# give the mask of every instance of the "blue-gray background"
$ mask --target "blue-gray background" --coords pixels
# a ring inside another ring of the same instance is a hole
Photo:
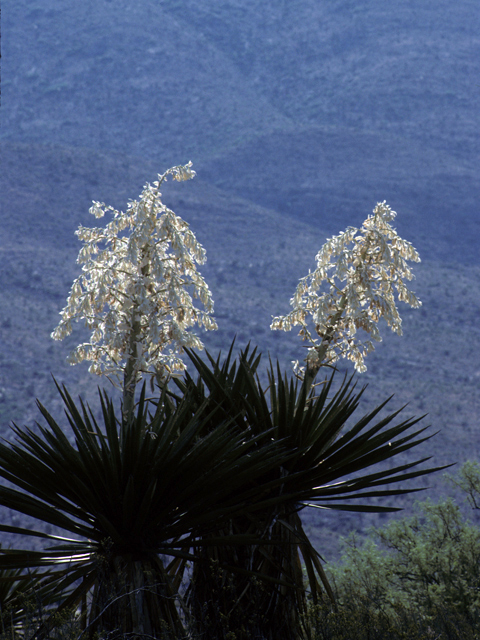
[[[68,368],[63,359],[80,334],[67,344],[54,344],[49,338],[77,271],[75,260],[79,247],[74,232],[78,224],[96,224],[87,211],[93,198],[124,209],[128,199],[136,197],[145,183],[170,166],[192,160],[198,175],[194,182],[166,186],[165,201],[190,223],[209,255],[203,272],[213,292],[220,331],[204,340],[212,351],[227,347],[235,334],[240,346],[250,340],[288,365],[303,353],[295,333],[283,335],[269,331],[270,316],[288,312],[288,300],[299,278],[314,266],[314,255],[326,238],[351,225],[359,226],[378,201],[386,200],[398,213],[397,230],[417,247],[423,259],[413,286],[425,304],[420,311],[403,310],[405,337],[388,336],[368,361],[366,407],[395,392],[394,407],[409,401],[409,413],[429,413],[429,421],[442,432],[424,448],[441,464],[478,456],[479,398],[480,181],[478,169],[480,117],[480,8],[476,0],[349,1],[279,0],[267,3],[256,0],[94,0],[7,0],[2,7],[2,69],[0,211],[0,426],[5,433],[9,421],[30,422],[36,417],[35,396],[61,413],[49,372],[94,400],[95,383],[82,367]],[[336,554],[334,527],[345,531],[378,523],[380,518],[336,516],[310,521],[318,544]],[[444,490],[439,480],[431,480],[433,496]]]

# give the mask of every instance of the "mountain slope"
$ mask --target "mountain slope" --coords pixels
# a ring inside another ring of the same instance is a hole
[[[79,223],[95,226],[98,222],[87,213],[91,199],[98,198],[124,209],[127,198],[137,196],[146,179],[155,179],[155,170],[150,163],[140,164],[137,159],[55,147],[4,145],[2,162],[9,170],[0,177],[0,192],[8,195],[9,209],[2,208],[0,279],[0,425],[5,436],[9,422],[30,423],[39,416],[34,401],[37,396],[59,418],[63,412],[50,375],[67,384],[73,394],[81,394],[95,404],[97,380],[88,374],[85,366],[70,367],[64,362],[68,351],[85,338],[80,326],[66,342],[56,343],[49,339],[79,267],[74,263],[80,246],[73,233]],[[407,415],[429,414],[427,421],[440,433],[423,448],[426,456],[432,454],[436,464],[451,463],[478,456],[478,436],[480,364],[475,356],[479,343],[480,267],[426,261],[415,267],[417,278],[412,286],[424,303],[420,310],[401,309],[405,333],[401,339],[382,328],[384,340],[367,359],[368,372],[359,377],[359,385],[370,384],[360,410],[367,411],[393,393],[392,410],[408,402]],[[300,277],[315,265],[314,256],[326,237],[323,230],[254,204],[196,180],[182,184],[167,182],[163,200],[190,224],[207,251],[208,262],[202,270],[215,298],[215,312],[220,330],[204,336],[207,347],[216,355],[219,349],[227,350],[235,334],[239,348],[251,340],[265,354],[279,359],[288,371],[292,360],[303,357],[302,344],[295,333],[270,332],[271,316],[289,312],[288,301]],[[336,553],[338,540],[332,539],[332,531],[348,531],[353,526],[361,530],[380,520],[374,516],[355,516],[306,513],[315,541],[328,554]],[[348,222],[359,225],[369,213],[367,209]],[[86,185],[92,172],[98,177],[98,186]],[[429,479],[434,496],[438,479]],[[412,497],[401,500],[405,507],[412,503]],[[48,183],[54,173],[58,185]],[[401,234],[409,240],[408,231]]]
[[[236,335],[240,346],[251,340],[287,366],[304,352],[297,337],[268,330],[271,316],[286,312],[298,279],[314,267],[314,256],[325,239],[349,225],[359,226],[377,202],[385,200],[398,212],[398,233],[415,244],[422,257],[414,287],[424,304],[420,311],[405,311],[404,338],[388,335],[367,362],[365,410],[395,392],[395,408],[409,401],[408,413],[430,413],[429,421],[442,432],[426,447],[440,464],[478,455],[480,274],[478,261],[480,181],[478,170],[480,112],[478,79],[480,16],[477,0],[426,0],[387,4],[381,0],[298,1],[214,0],[202,4],[191,0],[105,0],[59,3],[52,0],[16,0],[2,12],[2,73],[0,205],[0,425],[4,431],[11,420],[30,423],[36,416],[35,396],[61,414],[50,371],[76,391],[94,399],[96,381],[84,369],[65,366],[64,358],[80,334],[65,344],[49,340],[78,268],[74,262],[80,245],[73,234],[78,224],[95,225],[87,211],[93,198],[121,208],[141,191],[142,185],[170,166],[192,160],[199,175],[191,184],[165,186],[165,201],[190,222],[209,255],[203,272],[213,291],[220,330],[204,340],[215,353]],[[336,516],[321,532],[318,518],[311,526],[318,542],[338,531],[375,522],[373,517]]]

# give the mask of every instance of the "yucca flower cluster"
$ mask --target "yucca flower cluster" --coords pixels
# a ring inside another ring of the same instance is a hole
[[[360,228],[350,227],[325,243],[316,256],[317,268],[299,281],[296,291],[290,302],[293,309],[288,315],[275,317],[270,329],[287,331],[296,325],[300,325],[300,336],[311,344],[306,360],[306,370],[314,376],[322,364],[331,364],[343,357],[351,360],[359,372],[366,371],[365,356],[374,349],[373,341],[382,341],[378,326],[381,317],[396,334],[402,335],[402,322],[395,301],[395,292],[399,300],[413,307],[419,307],[422,303],[406,286],[405,281],[412,280],[413,275],[407,261],[420,262],[420,257],[412,244],[400,238],[390,223],[397,214],[384,202],[377,204],[372,214],[365,220]],[[299,376],[305,375],[305,369],[297,361],[294,365]],[[307,327],[308,320],[314,324],[314,333]]]
[[[81,344],[68,356],[71,365],[90,360],[90,372],[115,378],[124,377],[128,369],[129,382],[133,387],[143,373],[163,378],[185,370],[181,354],[184,347],[202,349],[202,341],[190,328],[197,323],[209,331],[218,328],[212,316],[213,302],[209,288],[195,266],[206,261],[206,253],[187,223],[162,203],[160,189],[169,174],[177,181],[189,180],[195,176],[190,163],[170,168],[152,184],[146,184],[138,200],[130,201],[125,213],[99,202],[93,202],[90,213],[99,219],[107,214],[114,218],[103,228],[79,227],[76,234],[83,243],[77,262],[83,264],[82,273],[74,282],[59,324],[52,334],[53,339],[60,340],[72,332],[72,321],[84,320],[91,333],[89,342]],[[193,303],[196,298],[203,304],[203,310]]]

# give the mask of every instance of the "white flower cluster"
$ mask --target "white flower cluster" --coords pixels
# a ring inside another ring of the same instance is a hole
[[[84,320],[87,328],[92,332],[89,342],[78,346],[69,357],[69,363],[76,364],[85,360],[91,361],[89,372],[119,377],[124,373],[126,361],[133,361],[136,379],[145,373],[163,376],[184,370],[185,366],[180,356],[184,347],[203,349],[202,341],[188,329],[195,324],[203,325],[207,330],[217,329],[217,325],[212,317],[213,301],[208,286],[197,270],[196,263],[202,264],[206,261],[205,252],[186,222],[165,206],[161,200],[160,186],[170,174],[175,180],[187,180],[194,177],[195,173],[189,164],[175,167],[158,176],[158,181],[145,186],[138,201],[130,201],[125,213],[95,201],[89,212],[98,219],[108,213],[114,218],[103,228],[79,227],[76,234],[84,244],[76,261],[83,264],[82,273],[74,282],[59,324],[51,336],[58,341],[71,333],[73,320]],[[204,311],[193,304],[194,297],[202,302]]]
[[[300,336],[312,344],[307,357],[307,368],[318,369],[322,363],[335,363],[341,356],[350,359],[358,372],[366,371],[364,356],[374,349],[372,341],[382,341],[377,324],[382,317],[395,333],[402,335],[401,320],[395,302],[395,290],[399,300],[417,308],[422,304],[405,284],[405,280],[410,280],[414,277],[406,261],[420,262],[419,254],[410,243],[400,238],[390,223],[397,214],[384,202],[377,205],[360,229],[349,227],[339,235],[328,240],[316,255],[317,269],[301,279],[290,303],[293,309],[287,316],[274,317],[271,329],[289,330],[295,325],[301,325]],[[318,337],[313,337],[307,326],[307,319],[310,315]],[[361,330],[372,339],[364,340],[356,333]],[[304,371],[296,362],[296,368],[301,376]]]

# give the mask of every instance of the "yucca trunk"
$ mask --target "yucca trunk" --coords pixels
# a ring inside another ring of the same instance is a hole
[[[258,544],[218,545],[205,548],[199,552],[203,562],[195,563],[188,592],[188,601],[197,625],[196,631],[212,640],[226,640],[234,634],[237,640],[250,640],[254,638],[265,640],[295,640],[303,637],[300,625],[302,613],[306,611],[307,597],[299,551],[300,533],[298,529],[300,521],[295,505],[282,507],[261,522],[233,519],[228,526],[215,534],[219,537],[236,536],[240,535],[254,537],[262,541]]]
[[[107,633],[109,638],[123,638],[128,635],[137,638],[178,638],[186,636],[178,607],[177,594],[173,587],[171,579],[159,557],[136,558],[129,555],[113,555],[108,553],[98,559],[100,566],[97,584],[93,592],[89,612],[89,617],[86,632],[91,635],[95,633]]]

